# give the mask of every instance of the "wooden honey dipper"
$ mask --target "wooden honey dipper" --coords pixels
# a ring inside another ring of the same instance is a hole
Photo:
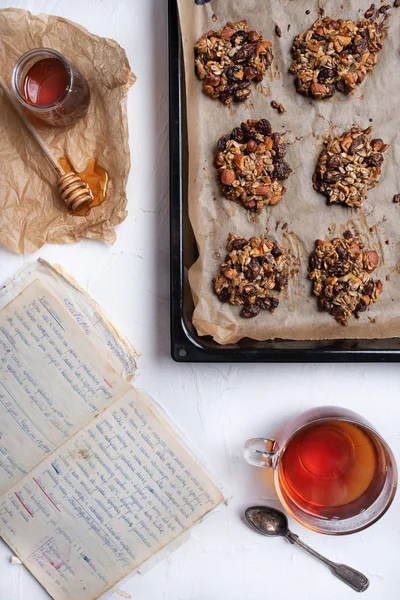
[[[40,147],[42,151],[58,174],[58,187],[61,198],[70,210],[74,211],[86,205],[93,200],[93,194],[88,184],[83,181],[76,173],[72,172],[65,173],[65,171],[53,156],[43,140],[35,128],[26,116],[5,83],[0,75],[0,87],[21,119]]]

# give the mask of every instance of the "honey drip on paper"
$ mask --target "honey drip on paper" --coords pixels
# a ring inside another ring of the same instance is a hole
[[[75,211],[72,211],[74,215],[81,216],[86,216],[93,207],[101,205],[105,201],[109,181],[109,177],[107,171],[97,163],[96,159],[91,158],[88,163],[84,171],[77,173],[82,180],[83,181],[88,184],[93,194],[93,200],[87,205]],[[59,163],[66,173],[75,172],[67,158],[64,157],[59,159]]]

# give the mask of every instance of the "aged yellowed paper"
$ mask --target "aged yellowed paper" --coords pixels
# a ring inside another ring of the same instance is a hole
[[[82,332],[68,311],[40,281],[36,280],[7,305],[0,313],[0,493],[4,492],[29,471],[126,391],[130,386],[95,349],[92,343]]]
[[[132,388],[123,398],[115,403],[44,461],[0,499],[0,534],[55,600],[94,600],[201,519],[224,499],[219,490],[152,409],[144,396]]]
[[[0,535],[55,600],[95,600],[155,555],[172,551],[192,526],[224,500],[222,493],[184,445],[181,437],[153,401],[129,384],[136,367],[134,350],[115,330],[98,307],[68,275],[41,261],[26,267],[0,291]]]

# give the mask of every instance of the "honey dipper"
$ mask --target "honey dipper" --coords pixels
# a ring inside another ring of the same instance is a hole
[[[47,158],[57,173],[58,179],[58,187],[61,198],[65,203],[69,209],[74,211],[84,206],[93,200],[93,194],[88,185],[76,173],[72,172],[66,173],[59,163],[56,160],[35,128],[26,116],[8,88],[0,75],[0,87],[25,125],[40,147],[43,153]]]

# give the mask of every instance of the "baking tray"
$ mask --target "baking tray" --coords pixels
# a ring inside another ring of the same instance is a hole
[[[197,247],[188,216],[187,187],[187,166],[188,162],[183,53],[176,0],[168,0],[169,63],[170,139],[170,305],[171,331],[171,355],[174,360],[180,362],[365,362],[400,362],[400,338],[373,340],[331,340],[311,341],[269,340],[260,342],[245,338],[235,344],[219,345],[209,336],[199,337],[191,322],[194,306],[188,279],[188,271],[197,258]]]

